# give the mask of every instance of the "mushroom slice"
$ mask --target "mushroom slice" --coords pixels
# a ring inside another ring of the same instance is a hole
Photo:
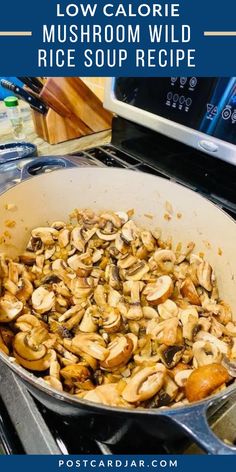
[[[106,307],[107,304],[106,299],[105,293],[105,289],[103,285],[99,285],[95,288],[94,293],[94,299],[96,303],[99,307]]]
[[[73,229],[71,233],[71,245],[76,248],[79,252],[84,252],[85,242],[82,237],[81,230],[82,228],[79,226]]]
[[[185,387],[186,396],[189,402],[193,402],[201,400],[212,394],[215,390],[225,383],[227,383],[230,379],[228,372],[225,367],[217,363],[213,363],[215,364],[205,365],[200,367],[192,372],[188,378]]]
[[[109,350],[105,347],[105,343],[102,337],[95,333],[79,333],[72,339],[71,344],[71,350],[76,354],[83,355],[83,353],[101,361],[104,361],[109,354]]]
[[[107,221],[110,221],[115,228],[120,229],[122,225],[122,221],[118,214],[117,213],[107,212],[105,213],[103,213],[99,216],[103,219]]]
[[[110,234],[103,231],[99,229],[98,230],[97,228],[96,233],[99,239],[106,241],[112,241],[116,239],[117,233],[118,232],[112,233]]]
[[[49,368],[50,364],[51,353],[44,344],[31,343],[31,336],[27,333],[21,332],[16,334],[15,338],[13,342],[13,352],[16,359],[19,364],[26,368],[30,370],[37,371],[43,371]]]
[[[108,333],[115,333],[119,331],[121,327],[122,321],[121,315],[120,314],[117,310],[113,309],[113,311],[111,308],[111,310],[103,315],[103,317],[102,328]]]
[[[55,228],[47,227],[38,227],[40,228],[33,229],[31,233],[33,238],[40,239],[44,245],[53,245],[58,236],[58,232]]]
[[[70,240],[70,231],[68,229],[64,229],[59,233],[58,240],[59,246],[62,248],[64,248],[69,244]]]
[[[150,335],[151,339],[156,340],[161,344],[164,344],[168,346],[172,346],[176,344],[178,340],[178,320],[176,317],[160,322],[159,322],[154,319],[149,321],[147,326],[146,333],[148,335]]]
[[[45,260],[49,260],[55,253],[56,248],[54,247],[56,246],[54,246],[46,248],[45,253],[44,251],[44,256]]]
[[[164,320],[171,318],[178,315],[179,310],[178,307],[174,301],[168,299],[163,303],[158,305],[158,311],[160,315],[160,317]]]
[[[132,320],[140,320],[143,316],[140,300],[140,283],[137,281],[130,282],[131,301],[130,305],[131,305],[126,315],[126,318]]]
[[[111,370],[119,368],[127,364],[132,355],[133,351],[133,343],[130,337],[126,336],[117,336],[108,346],[109,353],[105,360],[100,363],[101,367],[107,370]]]
[[[136,225],[135,224],[132,220],[130,220],[126,223],[125,223],[121,230],[121,237],[123,241],[127,244],[129,244],[135,239],[138,234],[138,230]]]
[[[199,367],[203,365],[206,365],[216,363],[220,363],[222,359],[222,354],[217,346],[209,342],[202,341],[198,341],[194,343],[192,347],[194,359],[194,365],[195,367]]]
[[[169,346],[164,345],[160,347],[159,351],[161,359],[167,368],[171,369],[177,365],[181,359],[183,353],[185,348],[184,346],[177,346],[179,345]]]
[[[185,385],[187,381],[187,380],[192,373],[193,371],[193,369],[183,369],[176,373],[174,377],[175,382],[178,386],[183,388]]]
[[[35,311],[40,314],[46,313],[52,309],[55,303],[55,296],[54,292],[49,292],[48,290],[41,286],[34,291],[32,295],[32,305]]]
[[[208,262],[204,261],[200,263],[197,268],[197,274],[198,280],[200,285],[208,291],[211,291],[213,287],[212,286],[212,268]]]
[[[131,254],[128,253],[124,255],[119,259],[117,266],[122,269],[127,269],[134,265],[137,261],[137,259]]]
[[[184,281],[181,286],[180,291],[183,297],[187,299],[191,304],[196,305],[201,305],[201,302],[196,289],[190,277],[187,277]]]
[[[224,331],[227,336],[235,337],[236,335],[236,327],[235,323],[231,322],[228,322],[225,327]]]
[[[140,235],[143,245],[144,245],[148,252],[150,252],[154,251],[156,246],[156,242],[151,232],[146,230],[147,231],[142,231]]]
[[[159,277],[155,283],[149,283],[143,291],[143,294],[147,296],[146,297],[147,301],[152,305],[159,305],[160,303],[164,303],[172,294],[173,293],[174,285],[172,280],[170,276],[166,275]]]
[[[220,351],[221,353],[226,355],[226,357],[228,353],[230,348],[228,344],[221,340],[220,340],[214,336],[207,332],[201,331],[199,331],[196,336],[196,341],[202,341],[209,342],[216,346]]]
[[[176,261],[176,258],[174,253],[172,250],[164,249],[159,249],[154,253],[153,258],[156,263],[157,263],[159,268],[164,272],[169,272],[173,270],[173,267]]]
[[[23,308],[23,303],[20,301],[14,296],[10,294],[6,293],[1,299],[0,297],[0,322],[3,323],[8,323],[12,321],[19,315]]]
[[[118,305],[122,297],[120,293],[112,288],[110,286],[108,296],[108,305],[111,307],[116,308]]]
[[[93,390],[89,391],[83,398],[88,401],[99,403],[109,406],[126,407],[131,407],[121,396],[117,388],[117,384],[115,383],[110,383],[112,384],[107,384],[99,386],[98,386]]]
[[[32,330],[33,328],[42,326],[42,322],[34,316],[30,314],[24,314],[26,315],[22,315],[19,317],[17,319],[14,326],[18,329],[23,332],[28,332]]]
[[[82,383],[89,379],[91,379],[91,372],[85,365],[77,363],[79,364],[71,364],[61,369],[60,372],[61,376],[66,380],[70,380],[73,382],[78,382]]]
[[[93,333],[97,331],[98,327],[99,326],[95,323],[94,322],[93,313],[94,315],[94,310],[97,311],[96,307],[88,307],[83,316],[82,320],[79,326],[80,331],[86,333]]]
[[[19,300],[23,302],[26,302],[31,296],[33,292],[33,286],[29,279],[25,277],[22,277],[19,281],[17,287],[18,285],[18,289],[16,295]]]
[[[192,308],[188,308],[184,310],[180,310],[179,318],[183,326],[183,337],[188,340],[192,342],[197,327],[198,325],[198,314],[197,310],[193,307]]]
[[[126,280],[140,281],[149,271],[149,267],[147,263],[144,261],[140,261],[136,263],[125,272],[125,276]]]
[[[126,212],[118,211],[119,212],[115,212],[115,213],[120,219],[122,223],[122,225],[123,225],[128,222],[129,218],[128,214]]]
[[[143,306],[142,308],[143,316],[144,318],[152,320],[150,319],[158,319],[159,317],[158,312],[153,308],[149,306]]]
[[[146,367],[137,372],[129,381],[127,385],[124,389],[122,393],[123,398],[130,403],[135,403],[147,400],[154,396],[162,387],[165,379],[166,371],[165,367],[161,364],[156,364],[156,366],[150,367]]]

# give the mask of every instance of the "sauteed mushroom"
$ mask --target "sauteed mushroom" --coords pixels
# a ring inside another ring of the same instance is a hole
[[[236,376],[236,325],[230,307],[221,299],[213,269],[204,257],[193,253],[194,243],[190,242],[183,248],[181,243],[174,246],[172,239],[165,240],[159,228],[151,230],[138,226],[131,218],[134,211],[124,212],[104,211],[97,215],[91,210],[80,209],[73,212],[68,223],[63,221],[55,221],[49,226],[34,228],[27,246],[18,259],[12,259],[0,254],[0,350],[15,359],[17,363],[39,376],[53,388],[87,400],[113,406],[152,408],[173,407],[202,399],[220,389],[224,389]]]

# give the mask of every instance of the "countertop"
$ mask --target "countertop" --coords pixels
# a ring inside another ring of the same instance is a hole
[[[75,152],[81,150],[109,143],[111,138],[111,130],[104,131],[62,143],[54,145],[51,145],[39,138],[35,133],[30,109],[26,103],[20,103],[22,114],[24,121],[24,126],[25,140],[32,143],[37,146],[38,151],[38,155],[63,155]],[[11,130],[11,126],[6,115],[6,108],[3,102],[0,102],[0,144],[14,141]]]

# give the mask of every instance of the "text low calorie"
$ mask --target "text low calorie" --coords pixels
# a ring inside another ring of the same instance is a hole
[[[139,5],[131,4],[133,3],[125,4],[114,5],[111,3],[106,3],[102,8],[102,12],[104,16],[109,17],[166,17],[164,18],[173,17],[179,17],[180,15],[179,11],[180,5],[171,3],[159,4],[160,3],[154,4],[144,3]],[[93,17],[97,13],[98,7],[100,10],[100,4],[95,4],[93,5],[80,3],[79,5],[75,3],[71,3],[67,5],[61,5],[59,2],[56,7],[57,15],[59,17],[67,16],[72,17],[81,16],[85,17],[89,16]]]

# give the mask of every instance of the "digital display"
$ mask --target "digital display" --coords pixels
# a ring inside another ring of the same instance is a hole
[[[170,78],[116,78],[114,91],[116,99],[138,108],[142,109],[188,127],[230,143],[236,144],[236,77],[230,78],[172,77]]]

